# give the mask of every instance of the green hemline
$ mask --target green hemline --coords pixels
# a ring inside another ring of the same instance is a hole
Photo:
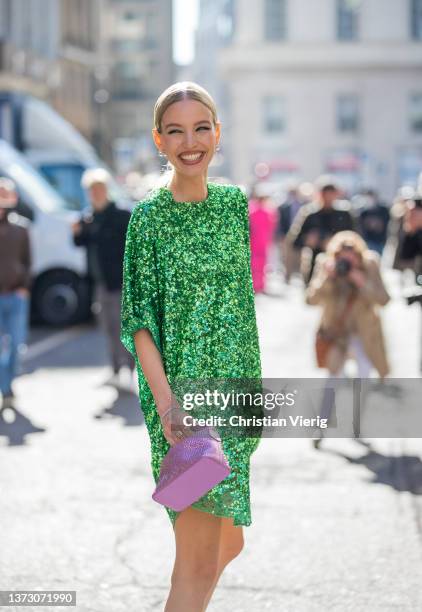
[[[188,507],[193,507],[193,509],[221,518],[232,518],[233,520],[233,525],[236,526],[248,527],[251,526],[252,522],[246,523],[235,523],[235,519],[236,518],[231,515],[227,515],[214,513],[200,508],[197,508],[192,505]],[[177,519],[180,515],[181,512],[178,512],[174,519],[174,521],[170,518],[172,525],[174,531],[175,528],[175,524]]]

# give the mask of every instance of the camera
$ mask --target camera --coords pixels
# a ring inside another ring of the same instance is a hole
[[[335,266],[335,271],[338,277],[344,277],[348,275],[352,268],[352,264],[351,263],[348,259],[340,258],[336,261]]]

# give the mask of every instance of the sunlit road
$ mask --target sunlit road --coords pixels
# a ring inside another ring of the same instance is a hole
[[[135,393],[120,392],[104,383],[109,375],[104,340],[92,325],[61,331],[33,330],[23,373],[16,382],[17,414],[6,414],[0,423],[1,499],[0,570],[2,589],[68,589],[77,591],[77,611],[132,612],[162,611],[168,586],[174,547],[172,531],[167,515],[151,498],[153,483],[150,468],[149,443]],[[422,543],[420,497],[422,493],[421,440],[384,439],[359,441],[329,438],[318,452],[307,439],[263,439],[252,459],[252,526],[245,529],[246,545],[243,555],[226,570],[209,610],[213,612],[319,612],[330,610],[338,612],[413,611],[422,609]],[[265,377],[322,376],[315,368],[312,349],[318,310],[305,305],[298,283],[279,295],[278,285],[273,287],[274,296],[258,296],[256,300]],[[408,308],[400,298],[397,280],[392,276],[391,287],[394,298],[383,313],[394,377],[418,377],[420,313],[417,307]]]

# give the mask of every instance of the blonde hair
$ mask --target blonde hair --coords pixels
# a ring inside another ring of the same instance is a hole
[[[188,81],[184,81],[175,83],[166,89],[159,97],[154,108],[154,127],[160,134],[162,129],[162,118],[167,109],[173,104],[182,100],[195,100],[201,103],[209,109],[212,115],[214,125],[218,122],[218,118],[216,105],[210,94],[202,87],[196,83]]]
[[[329,241],[326,248],[326,254],[330,257],[334,257],[345,247],[351,247],[361,258],[363,260],[368,251],[368,246],[361,236],[355,232],[350,230],[344,230],[346,231],[341,231],[335,234]]]

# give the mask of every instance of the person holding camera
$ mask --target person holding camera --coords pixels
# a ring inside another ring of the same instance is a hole
[[[336,234],[328,243],[326,252],[317,256],[315,271],[305,295],[306,303],[312,305],[320,304],[323,308],[319,331],[326,339],[326,354],[323,366],[328,368],[331,375],[338,375],[341,371],[351,347],[357,362],[359,377],[364,378],[369,377],[372,367],[378,371],[380,377],[384,378],[389,371],[378,308],[387,304],[390,298],[382,279],[379,266],[379,255],[368,249],[363,239],[354,231],[344,231]]]
[[[327,244],[327,251],[318,255],[316,259],[315,271],[305,295],[306,304],[322,306],[322,314],[315,345],[318,366],[329,370],[327,389],[332,383],[333,379],[343,376],[343,366],[348,356],[353,356],[356,361],[359,378],[369,378],[374,367],[382,380],[390,371],[386,352],[383,332],[378,309],[389,302],[390,297],[384,285],[380,272],[379,255],[369,249],[363,239],[354,231],[344,231],[336,234]],[[321,418],[329,418],[331,409],[326,396],[323,402]]]

